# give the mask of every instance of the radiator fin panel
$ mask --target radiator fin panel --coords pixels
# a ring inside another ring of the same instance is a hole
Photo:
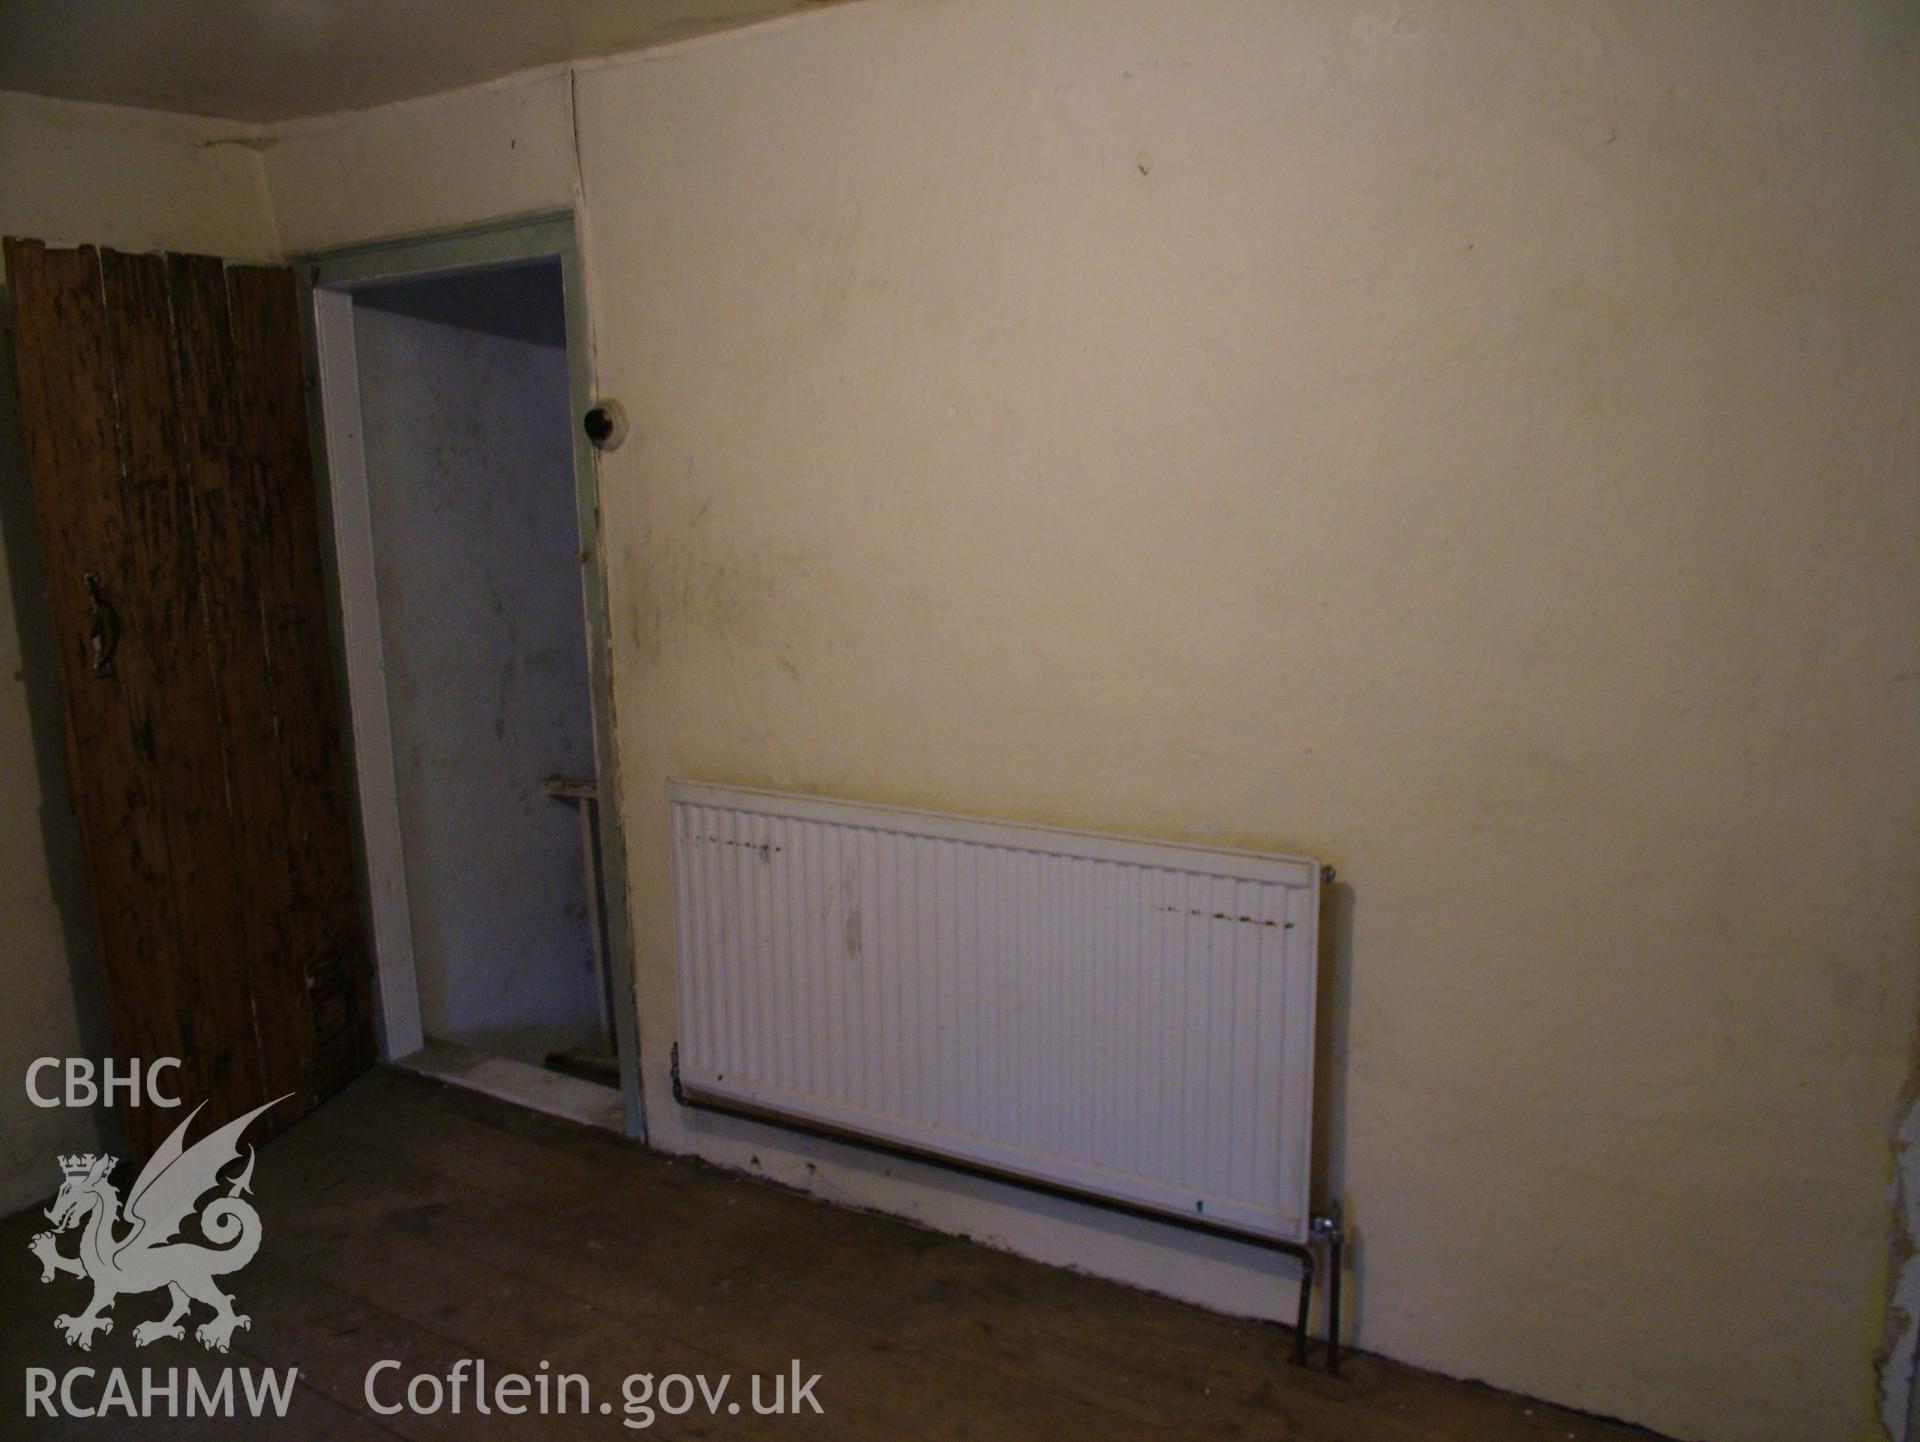
[[[698,1098],[730,1103],[1264,1237],[1304,1239],[1310,1144],[1319,867],[1310,860],[1141,842],[729,788],[678,784],[669,787],[681,1083]]]

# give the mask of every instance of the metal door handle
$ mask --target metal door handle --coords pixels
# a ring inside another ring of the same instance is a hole
[[[108,677],[113,674],[112,659],[120,639],[121,627],[117,613],[106,595],[104,585],[97,571],[88,571],[82,578],[88,595],[91,623],[92,674],[97,677]]]

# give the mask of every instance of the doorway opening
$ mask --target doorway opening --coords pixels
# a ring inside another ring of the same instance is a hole
[[[396,1062],[552,1112],[641,1134],[619,823],[610,789],[610,703],[595,467],[574,423],[586,390],[577,261],[569,223],[564,218],[315,257],[307,267],[364,848],[380,984],[384,1055]]]

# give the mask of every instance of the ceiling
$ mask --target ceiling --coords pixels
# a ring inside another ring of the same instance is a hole
[[[625,51],[734,27],[819,4],[824,0],[0,0],[0,89],[250,121],[271,121],[369,106],[468,85],[544,64]]]

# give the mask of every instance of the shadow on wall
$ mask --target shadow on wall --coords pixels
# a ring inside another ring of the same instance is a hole
[[[14,812],[0,817],[0,824],[23,833],[35,825],[62,936],[61,956],[9,956],[0,983],[17,982],[28,967],[65,971],[71,991],[80,1053],[98,1059],[109,1048],[94,922],[81,833],[69,793],[63,713],[54,636],[27,463],[14,370],[11,316],[4,287],[0,287],[0,542],[4,545],[11,617],[21,660],[17,680],[23,688],[35,773],[36,817]],[[0,1030],[6,1045],[0,1053],[0,1084],[26,1105],[23,1088],[25,1066],[38,1055],[64,1053],[74,1038],[41,1030],[38,1006],[25,1017],[15,1015],[20,1031]],[[110,1108],[98,1108],[96,1118],[110,1146],[119,1132]],[[12,848],[30,852],[34,843],[23,834]],[[0,992],[0,1004],[11,1010],[12,990]],[[8,789],[10,802],[26,789],[17,782]]]
[[[518,264],[424,279],[414,278],[364,286],[355,291],[355,304],[387,312],[557,349],[566,347],[565,313],[557,260],[539,259]]]

